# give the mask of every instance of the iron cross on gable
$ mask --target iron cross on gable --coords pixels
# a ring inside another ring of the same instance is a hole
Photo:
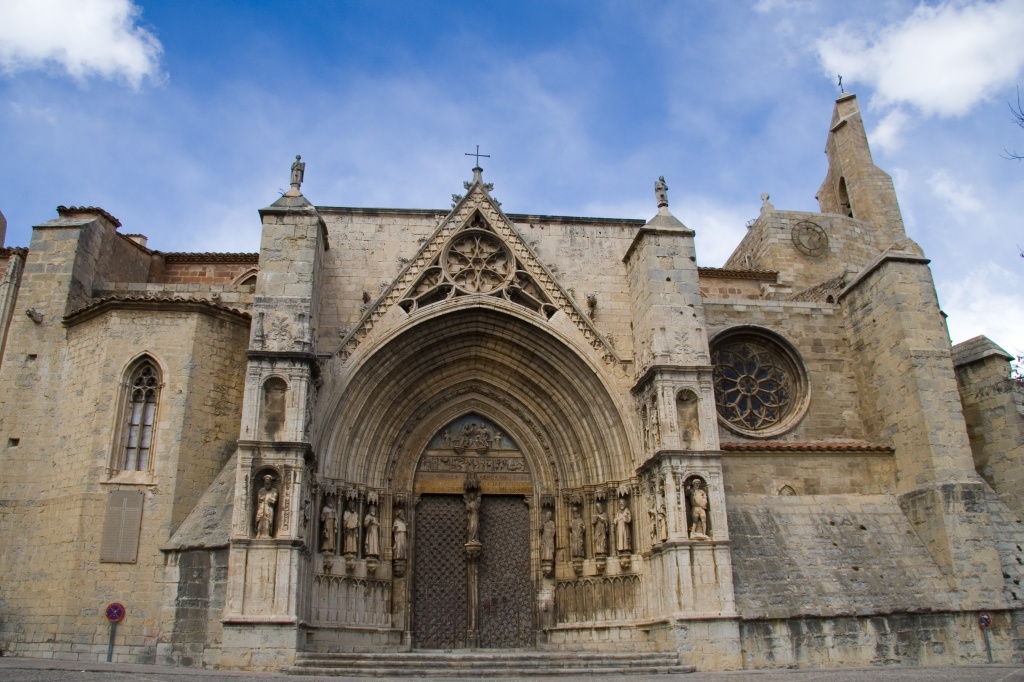
[[[484,158],[490,158],[490,155],[484,154],[479,154],[479,145],[476,145],[476,153],[466,153],[463,155],[472,156],[476,156],[476,167],[479,167],[479,158],[483,157]]]

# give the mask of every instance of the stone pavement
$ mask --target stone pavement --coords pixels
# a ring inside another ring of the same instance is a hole
[[[600,676],[600,682],[718,682],[816,682],[1024,682],[1024,666],[994,665],[971,665],[951,667],[891,667],[797,670],[771,670],[697,673],[685,675],[633,676]],[[233,682],[244,679],[261,681],[286,680],[293,682],[340,681],[361,679],[378,680],[383,678],[362,678],[294,676],[266,673],[201,670],[144,665],[73,662],[26,658],[0,657],[0,679],[4,682],[61,682],[68,681],[95,682],[183,682],[194,679],[203,682]],[[548,682],[562,678],[530,677],[538,682]],[[579,677],[580,682],[592,682],[596,678]],[[429,678],[438,682],[445,682],[446,678]]]

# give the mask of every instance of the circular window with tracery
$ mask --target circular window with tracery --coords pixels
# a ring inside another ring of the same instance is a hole
[[[796,350],[781,338],[769,331],[754,327],[733,328],[716,336],[712,342],[713,379],[717,412],[722,423],[731,430],[749,437],[765,438],[776,436],[794,427],[806,411],[809,400],[807,374]]]
[[[453,283],[467,293],[488,293],[506,285],[515,273],[515,260],[501,241],[493,235],[483,230],[469,230],[460,235],[447,246],[443,260],[447,273]]]

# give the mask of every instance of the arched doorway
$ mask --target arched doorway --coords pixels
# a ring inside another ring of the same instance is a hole
[[[531,506],[533,491],[528,462],[507,430],[480,414],[468,413],[449,422],[430,439],[419,460],[414,479],[415,510],[412,602],[413,610],[413,646],[424,649],[481,648],[522,648],[534,644],[534,584],[531,567]]]

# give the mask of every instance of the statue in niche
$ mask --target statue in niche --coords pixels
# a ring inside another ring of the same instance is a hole
[[[691,512],[691,523],[689,531],[689,535],[691,539],[708,539],[707,530],[707,521],[708,499],[706,491],[704,487],[704,482],[699,478],[694,478],[690,484],[689,497]]]
[[[393,557],[397,560],[403,560],[407,559],[407,536],[408,528],[404,518],[404,510],[398,509],[392,526],[393,534]]]
[[[333,554],[336,549],[337,521],[337,515],[334,507],[325,501],[324,505],[321,512],[321,550],[325,553]]]
[[[663,542],[667,541],[668,537],[667,518],[667,508],[665,496],[665,490],[664,481],[659,479],[658,484],[658,494],[657,499],[658,503],[657,514],[657,524],[659,539]]]
[[[651,431],[652,447],[655,449],[659,448],[661,444],[660,424],[656,405],[652,406],[651,415]]]
[[[367,557],[378,557],[380,553],[379,533],[380,527],[380,523],[376,513],[376,505],[370,505],[369,510],[363,521],[365,529],[364,548],[364,555]]]
[[[594,527],[594,534],[593,538],[595,555],[602,556],[608,554],[608,546],[607,542],[608,538],[608,518],[605,512],[605,507],[604,502],[600,500],[596,502],[596,509],[592,523]]]
[[[691,391],[683,391],[677,399],[677,417],[680,433],[680,439],[683,449],[692,450],[700,441],[700,431],[697,396]]]
[[[551,510],[545,510],[544,515],[544,520],[542,524],[541,541],[541,560],[547,562],[553,562],[555,550],[555,537],[556,529]]]
[[[257,538],[273,538],[274,518],[278,497],[278,491],[273,485],[274,476],[267,474],[263,476],[263,486],[257,494],[257,502],[255,514],[255,529]]]
[[[343,548],[344,554],[351,555],[356,555],[358,551],[358,539],[360,523],[359,515],[356,509],[356,505],[355,500],[350,499],[347,504],[347,508],[342,517],[344,538],[344,543]]]
[[[464,502],[466,507],[467,517],[467,544],[474,543],[479,543],[479,513],[481,502],[481,496],[478,488],[464,491]]]
[[[580,507],[575,504],[572,508],[572,518],[570,522],[570,554],[572,558],[585,558],[585,523],[581,517]]]
[[[632,519],[630,510],[626,505],[626,501],[620,498],[618,504],[618,510],[615,515],[614,520],[615,528],[616,550],[620,553],[630,554],[631,548],[630,530]]]

